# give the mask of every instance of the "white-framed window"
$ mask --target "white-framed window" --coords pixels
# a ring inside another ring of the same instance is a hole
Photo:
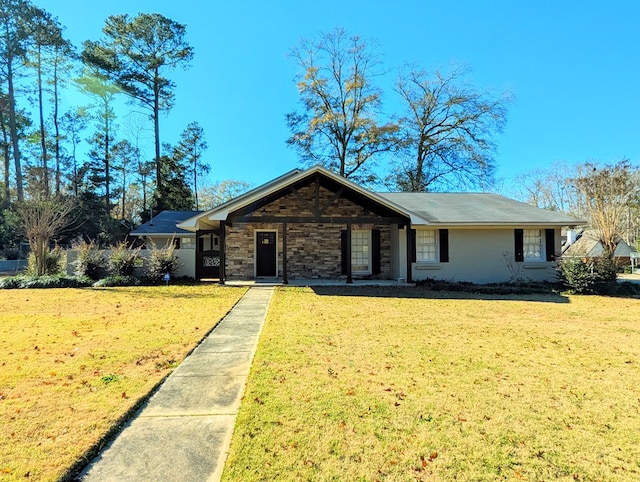
[[[212,234],[205,234],[198,237],[199,249],[201,251],[219,251],[219,236]]]
[[[354,230],[351,234],[351,256],[352,272],[357,273],[371,273],[371,230]]]
[[[540,261],[544,260],[543,255],[545,251],[544,246],[544,239],[543,231],[538,229],[525,229],[523,232],[523,252],[525,261]]]
[[[437,262],[437,234],[436,230],[416,230],[416,262]]]
[[[194,249],[194,239],[192,238],[180,238],[182,239],[181,244],[181,248],[184,249]]]

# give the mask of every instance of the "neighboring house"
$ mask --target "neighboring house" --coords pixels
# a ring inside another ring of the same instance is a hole
[[[149,239],[159,247],[165,246],[168,242],[172,242],[177,249],[195,249],[195,233],[177,227],[177,224],[193,216],[201,213],[203,211],[162,211],[147,222],[141,225],[128,234],[132,236]]]
[[[385,279],[413,281],[430,278],[481,283],[520,280],[555,280],[554,260],[560,253],[562,227],[583,224],[580,220],[493,194],[443,193],[374,193],[320,166],[304,170],[294,170],[213,209],[202,213],[192,213],[172,230],[164,227],[163,240],[173,233],[183,239],[190,233],[194,238],[196,265],[192,275],[197,278],[218,278],[222,282],[230,280],[270,279],[285,282],[295,279],[344,279],[348,284],[356,279]],[[149,226],[135,230],[132,234],[156,239],[156,232]]]
[[[567,241],[563,247],[563,257],[597,258],[603,256],[604,248],[596,232],[592,230],[583,230],[576,232],[569,232],[567,236]],[[614,256],[622,265],[630,265],[630,260],[636,250],[628,245],[624,240],[620,239],[615,249]]]
[[[179,266],[175,274],[177,276],[195,277],[196,268],[197,262],[195,244],[195,233],[178,228],[177,224],[186,219],[200,213],[199,211],[162,211],[146,223],[143,224],[130,233],[131,236],[136,236],[148,242],[154,243],[158,248],[162,248],[169,243],[173,243],[176,249],[175,252],[179,261]],[[142,258],[148,257],[148,253],[142,252]]]

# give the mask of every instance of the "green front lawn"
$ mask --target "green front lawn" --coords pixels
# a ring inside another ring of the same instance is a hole
[[[353,289],[345,297],[330,289],[282,288],[274,295],[241,407],[223,480],[239,481],[304,480],[530,480],[640,480],[640,300],[633,299],[561,295],[482,297],[462,293],[422,292],[418,289]]]
[[[0,481],[53,481],[59,478],[94,446],[174,368],[231,308],[247,289],[214,285],[93,289],[1,290],[0,298]]]

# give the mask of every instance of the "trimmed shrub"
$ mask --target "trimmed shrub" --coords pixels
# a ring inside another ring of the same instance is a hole
[[[607,258],[561,258],[558,262],[557,268],[562,281],[571,292],[578,294],[591,294],[608,293],[615,290],[617,286],[617,264],[615,259]]]
[[[127,277],[132,275],[135,266],[136,260],[140,252],[140,248],[132,249],[128,247],[127,243],[123,241],[114,246],[111,247],[111,254],[108,260],[108,269],[109,275],[116,277]]]
[[[596,279],[596,284],[595,288],[598,293],[609,293],[617,289],[617,274],[619,269],[617,261],[613,258],[602,257],[594,260],[594,272]]]
[[[163,280],[163,276],[168,273],[173,277],[178,268],[178,259],[175,253],[175,248],[171,242],[159,249],[155,244],[152,244],[151,250],[148,262],[148,276],[155,282],[160,282]]]
[[[89,243],[83,241],[74,245],[73,248],[77,250],[77,258],[74,263],[75,267],[75,274],[78,276],[82,276],[87,277],[93,280],[98,280],[104,275],[106,268],[106,261],[101,251],[93,241]]]

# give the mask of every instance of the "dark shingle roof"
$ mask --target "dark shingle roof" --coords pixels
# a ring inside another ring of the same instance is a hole
[[[581,221],[561,213],[542,209],[495,194],[483,193],[379,193],[379,195],[416,214],[432,224],[469,225],[524,225],[528,224],[571,225],[580,224]]]
[[[136,236],[157,235],[189,234],[193,234],[192,232],[179,228],[175,225],[183,221],[201,213],[203,211],[170,211],[166,210],[161,212],[150,220],[132,231],[130,235]]]

